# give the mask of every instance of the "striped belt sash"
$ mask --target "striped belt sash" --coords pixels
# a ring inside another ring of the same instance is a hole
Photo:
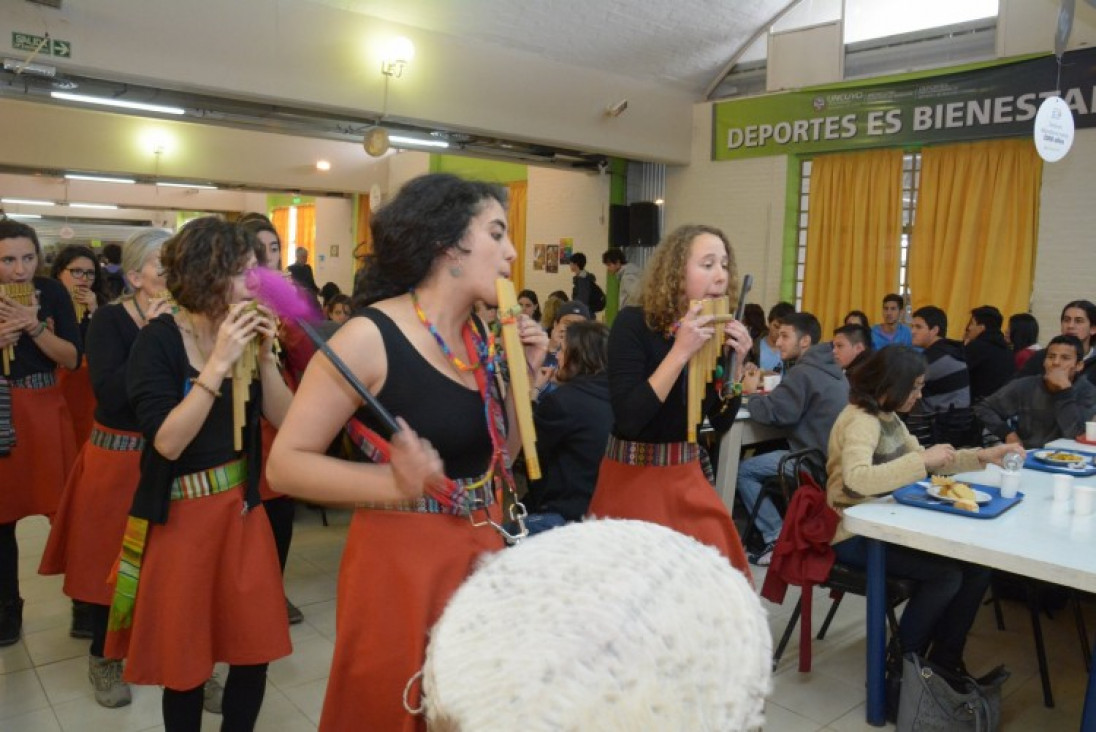
[[[175,478],[172,482],[170,498],[174,500],[194,499],[217,494],[226,491],[243,484],[247,478],[246,459],[242,458],[235,461],[211,468]]]
[[[114,431],[110,430],[99,425],[94,425],[89,440],[92,445],[104,450],[126,452],[143,450],[145,442],[142,436],[136,434]]]
[[[57,382],[57,378],[55,372],[45,372],[33,373],[23,377],[9,379],[9,382],[13,388],[36,389],[43,389],[55,386]]]
[[[701,450],[697,444],[688,442],[670,443],[644,443],[625,440],[610,435],[606,451],[606,457],[626,465],[663,467],[680,465],[700,460]]]
[[[359,502],[355,507],[364,509],[439,514],[467,517],[475,511],[483,509],[495,503],[495,476],[491,473],[487,473],[477,478],[459,479],[452,480],[447,488],[445,497],[450,499],[448,505],[427,495],[411,501],[393,502]]]

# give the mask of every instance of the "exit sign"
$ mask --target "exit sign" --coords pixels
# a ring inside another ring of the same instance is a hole
[[[33,52],[38,51],[41,55],[52,56],[58,58],[71,58],[72,52],[72,45],[69,41],[51,38],[47,36],[18,32],[12,32],[12,49],[20,51]]]

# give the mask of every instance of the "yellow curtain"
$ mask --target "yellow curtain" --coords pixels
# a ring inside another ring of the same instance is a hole
[[[817,157],[812,161],[803,298],[803,309],[819,318],[826,339],[848,311],[854,309],[874,311],[885,295],[897,289],[902,225],[902,149],[882,149]]]
[[[309,254],[309,261],[315,269],[317,265],[315,246],[315,204],[296,206],[297,215],[296,222],[296,247],[306,249]]]
[[[945,310],[953,326],[949,335],[959,336],[972,308],[986,304],[997,306],[1005,316],[1028,310],[1032,289],[1042,165],[1031,138],[1015,138],[923,148],[917,212],[910,246],[909,277],[914,308],[932,304]]]
[[[288,251],[290,239],[289,234],[289,209],[286,207],[280,207],[273,209],[270,217],[273,225],[278,234],[279,239],[282,247],[282,264],[294,263],[293,252]]]
[[[355,271],[361,268],[364,257],[372,252],[373,245],[371,227],[372,209],[371,211],[370,196],[358,194],[357,198],[358,204],[356,226],[356,246],[354,252],[354,267]]]
[[[509,202],[508,225],[510,237],[517,253],[512,269],[511,278],[514,283],[515,291],[520,292],[524,284],[527,200],[528,185],[526,180],[508,183]]]

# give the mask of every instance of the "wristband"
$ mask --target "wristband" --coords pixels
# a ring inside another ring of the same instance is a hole
[[[32,333],[29,334],[31,340],[36,339],[42,335],[47,329],[47,324],[43,321],[39,321],[37,329]]]
[[[197,386],[205,391],[215,399],[220,399],[220,393],[203,382],[197,377],[193,377],[189,379],[191,384]]]

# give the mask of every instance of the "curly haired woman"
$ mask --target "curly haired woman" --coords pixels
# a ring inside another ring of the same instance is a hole
[[[713,488],[710,464],[698,445],[687,442],[686,369],[691,357],[713,337],[716,326],[691,301],[726,296],[729,282],[737,279],[733,250],[721,230],[704,225],[688,225],[677,228],[662,241],[650,263],[639,306],[622,309],[613,324],[609,341],[609,381],[614,423],[589,511],[594,516],[638,519],[663,524],[720,550],[736,568],[749,576],[745,552],[728,511]],[[718,432],[728,430],[739,408],[740,396],[724,401],[712,386],[704,397],[703,413]],[[744,325],[736,321],[723,325],[729,344],[738,354],[740,366],[753,343]]]

